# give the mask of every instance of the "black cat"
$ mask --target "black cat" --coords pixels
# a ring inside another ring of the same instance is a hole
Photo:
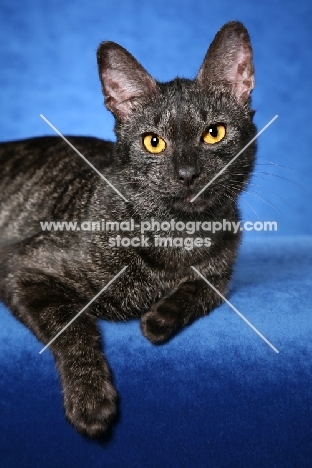
[[[123,268],[128,267],[50,346],[61,378],[66,416],[79,432],[96,438],[107,431],[116,412],[116,392],[111,382],[110,371],[101,351],[101,340],[96,324],[97,318],[113,320],[141,317],[141,331],[152,343],[161,343],[195,319],[208,313],[221,302],[220,297],[190,267],[195,266],[222,294],[226,294],[241,234],[225,231],[209,234],[211,245],[188,250],[182,247],[163,248],[154,245],[125,248],[108,245],[111,232],[95,231],[42,231],[40,221],[96,221],[104,219],[119,222],[133,218],[138,222],[148,219],[190,221],[239,220],[237,198],[247,184],[254,165],[255,143],[251,145],[209,185],[199,197],[191,201],[255,135],[250,95],[254,85],[252,53],[248,32],[240,22],[229,22],[219,31],[211,45],[195,80],[175,79],[167,83],[156,82],[126,50],[111,41],[100,44],[97,55],[99,70],[106,106],[115,115],[117,144],[86,137],[68,137],[71,142],[114,186],[126,198],[128,203],[59,137],[45,137],[0,144],[0,230],[0,297],[17,318],[33,331],[45,345]],[[159,232],[159,236],[177,235],[171,232]],[[195,235],[208,235],[201,231]],[[188,234],[179,232],[180,238]]]

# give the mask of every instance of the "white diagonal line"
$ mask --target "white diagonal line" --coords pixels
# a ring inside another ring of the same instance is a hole
[[[85,306],[80,311],[70,322],[65,325],[61,331],[57,333],[51,341],[43,348],[41,350],[38,354],[42,354],[59,336],[77,319],[94,301],[112,284],[128,267],[129,266],[126,266],[120,270],[118,274],[103,287],[100,292],[96,294],[90,302]]]
[[[211,179],[209,183],[204,186],[190,201],[191,202],[195,201],[206,189],[209,186],[238,158],[245,150],[252,143],[277,119],[278,115],[274,115],[276,116],[270,120],[262,129],[262,130],[258,132],[256,136],[251,139],[248,144],[244,146],[244,148],[240,150],[233,159],[223,167],[221,171],[220,171]]]
[[[261,334],[244,316],[215,288],[215,286],[210,283],[194,266],[191,266],[192,269],[210,286],[237,314],[265,341],[276,353],[279,353],[279,351]]]
[[[101,172],[87,160],[87,158],[80,153],[75,147],[62,133],[58,131],[54,125],[46,118],[41,114],[40,113],[40,117],[58,134],[75,152],[100,176],[117,194],[126,202],[128,202],[128,201],[118,190],[111,182],[109,182]]]

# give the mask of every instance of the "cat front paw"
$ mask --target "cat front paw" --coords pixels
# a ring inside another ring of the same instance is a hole
[[[178,327],[178,313],[177,306],[170,301],[163,300],[153,306],[150,311],[146,313],[142,316],[140,325],[142,333],[148,340],[155,344],[159,344],[167,341]]]
[[[102,381],[100,386],[99,384],[92,385],[92,382],[68,385],[64,392],[64,403],[66,418],[75,428],[80,434],[93,438],[100,438],[107,434],[113,421],[116,417],[117,409],[116,405],[117,399],[117,393],[110,381]]]
[[[199,282],[189,281],[183,281],[173,293],[153,304],[150,310],[141,317],[141,330],[143,335],[154,344],[159,344],[166,341],[176,332],[196,318],[196,308],[194,308],[196,294]]]

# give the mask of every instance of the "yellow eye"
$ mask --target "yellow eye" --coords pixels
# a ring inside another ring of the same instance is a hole
[[[214,144],[219,142],[225,137],[226,131],[225,126],[222,124],[214,124],[209,126],[202,136],[204,142],[210,144]]]
[[[166,147],[166,144],[164,140],[156,134],[151,133],[146,135],[143,138],[143,144],[146,150],[151,153],[154,154],[158,154],[164,151]]]

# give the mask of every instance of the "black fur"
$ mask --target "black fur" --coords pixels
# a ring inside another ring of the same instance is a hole
[[[162,343],[183,327],[220,304],[221,298],[190,268],[196,266],[222,294],[226,294],[240,239],[240,233],[222,232],[210,234],[212,246],[192,249],[147,247],[135,248],[108,247],[109,232],[42,232],[39,221],[130,220],[171,220],[189,221],[218,220],[239,221],[237,198],[248,182],[254,164],[255,144],[250,145],[192,204],[189,200],[222,169],[255,134],[249,95],[254,85],[251,47],[247,31],[240,22],[226,24],[217,35],[195,80],[177,79],[167,83],[157,83],[125,49],[112,42],[102,43],[98,51],[99,72],[107,107],[116,117],[116,144],[86,137],[67,137],[73,144],[130,202],[124,202],[60,137],[45,137],[0,144],[0,229],[0,297],[18,319],[22,321],[46,345],[125,265],[129,268],[50,346],[62,381],[66,416],[79,432],[92,437],[98,437],[107,431],[116,414],[116,392],[111,382],[110,372],[101,351],[101,342],[96,323],[97,318],[115,320],[141,317],[141,332],[155,344]],[[226,137],[217,144],[208,145],[202,141],[202,133],[211,123],[223,123],[226,128]],[[165,151],[157,155],[148,153],[142,143],[142,136],[150,132],[160,135],[167,143]],[[177,235],[169,232],[161,236]]]

